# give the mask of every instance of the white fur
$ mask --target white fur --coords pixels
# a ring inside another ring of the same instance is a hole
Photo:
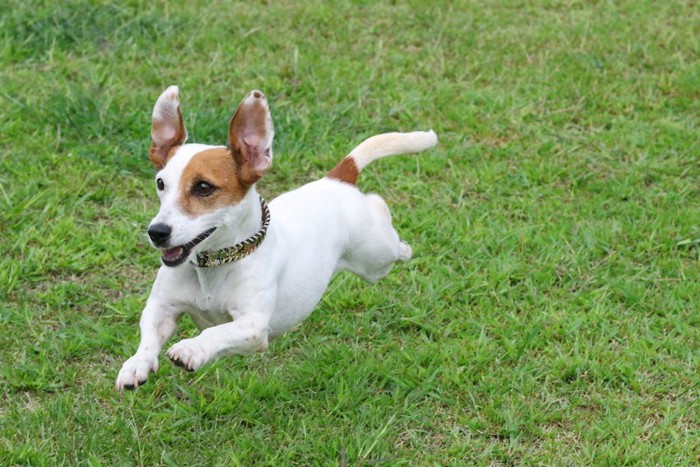
[[[271,221],[266,238],[256,251],[241,260],[211,268],[197,268],[190,262],[198,251],[208,251],[230,246],[248,237],[260,228],[261,210],[254,186],[240,203],[194,219],[188,218],[177,208],[179,177],[190,159],[209,146],[188,144],[182,146],[157,176],[163,179],[166,188],[161,195],[161,209],[153,221],[169,223],[179,242],[186,242],[211,226],[219,226],[214,234],[194,249],[189,261],[176,267],[161,266],[140,320],[141,340],[137,352],[125,362],[116,380],[116,389],[137,387],[145,381],[149,372],[157,370],[159,350],[175,331],[177,319],[186,312],[203,332],[196,337],[178,342],[167,351],[168,358],[192,371],[221,355],[250,353],[266,349],[269,340],[279,336],[304,320],[318,303],[335,271],[341,269],[349,270],[372,282],[386,275],[394,262],[410,260],[411,249],[394,230],[388,208],[379,195],[364,195],[356,187],[333,179],[323,178],[280,196],[270,203]],[[376,136],[359,145],[352,153],[363,166],[373,159],[400,152],[416,152],[437,144],[433,131],[404,134],[398,133]]]
[[[377,135],[369,138],[363,142],[351,151],[350,156],[354,159],[358,169],[360,171],[371,162],[380,158],[400,154],[408,154],[422,151],[437,145],[437,136],[433,130],[427,132],[419,131],[407,133],[389,133]]]

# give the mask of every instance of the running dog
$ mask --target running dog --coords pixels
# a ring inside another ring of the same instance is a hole
[[[363,195],[356,185],[357,177],[366,165],[380,157],[424,151],[438,143],[435,132],[386,133],[366,139],[324,177],[278,197],[267,205],[254,186],[271,166],[274,129],[267,100],[261,91],[254,90],[243,99],[230,123],[227,146],[185,144],[187,136],[180,108],[178,87],[172,85],[157,99],[152,116],[150,159],[157,172],[155,180],[161,208],[147,229],[151,244],[162,252],[160,268],[140,320],[141,339],[136,353],[123,364],[116,381],[116,390],[138,388],[157,367],[160,349],[175,332],[178,318],[186,312],[201,331],[198,336],[175,343],[165,354],[177,365],[193,372],[221,355],[247,354],[267,349],[269,341],[303,321],[315,308],[336,270],[348,270],[373,283],[387,274],[395,262],[409,260],[413,254],[409,245],[399,239],[385,201],[376,194]]]

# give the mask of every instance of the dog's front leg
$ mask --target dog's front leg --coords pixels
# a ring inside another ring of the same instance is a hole
[[[141,340],[136,353],[124,363],[118,375],[115,386],[117,390],[133,389],[145,383],[150,371],[158,371],[158,357],[160,350],[164,344],[175,332],[179,315],[171,305],[162,304],[150,297],[141,317],[140,324]]]
[[[194,371],[210,361],[222,355],[239,354],[247,354],[267,350],[268,340],[268,327],[269,319],[264,315],[253,313],[239,317],[232,322],[204,329],[199,336],[189,339],[185,339],[173,345],[165,354],[176,364],[190,371]]]

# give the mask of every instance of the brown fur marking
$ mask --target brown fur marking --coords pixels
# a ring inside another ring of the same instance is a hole
[[[203,151],[195,155],[185,168],[180,180],[179,193],[179,203],[183,211],[188,215],[194,217],[213,211],[219,208],[232,205],[241,201],[247,192],[250,186],[240,182],[238,175],[238,169],[233,156],[227,148],[211,148]],[[210,195],[204,197],[193,194],[192,190],[196,183],[202,181],[208,183],[218,188]]]
[[[354,160],[351,156],[346,156],[327,174],[328,178],[332,178],[355,186],[359,173],[357,166]]]
[[[175,154],[182,145],[176,145],[169,148],[166,153],[166,148],[159,148],[153,142],[149,150],[149,156],[155,168],[158,170],[162,169],[167,163]]]

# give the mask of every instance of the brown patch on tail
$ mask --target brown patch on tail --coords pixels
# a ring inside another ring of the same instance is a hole
[[[357,178],[359,174],[358,168],[354,160],[351,156],[347,156],[328,173],[328,178],[335,179],[352,185],[356,185]]]

